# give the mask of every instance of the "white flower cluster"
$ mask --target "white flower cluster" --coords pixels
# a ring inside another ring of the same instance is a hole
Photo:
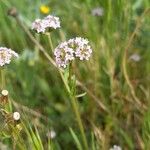
[[[32,29],[39,33],[43,33],[48,29],[53,29],[60,28],[60,24],[59,17],[55,17],[51,15],[49,15],[43,19],[36,19],[32,24]]]
[[[0,66],[4,66],[5,64],[9,64],[11,61],[12,57],[18,57],[18,54],[12,50],[5,47],[0,47]]]
[[[47,132],[46,136],[51,139],[54,139],[56,136],[56,132],[53,130],[49,130],[51,131]]]
[[[93,16],[103,16],[104,12],[104,9],[100,7],[96,7],[98,8],[94,8],[91,13],[92,13]]]
[[[76,38],[71,39],[60,44],[55,48],[54,53],[56,61],[56,64],[60,67],[61,67],[65,68],[69,63],[71,61],[76,57],[80,59],[81,60],[89,60],[90,57],[92,52],[91,46],[88,44],[89,42],[88,40],[80,37],[76,37]]]
[[[136,61],[134,62],[139,62],[141,59],[140,55],[139,55],[135,53],[136,54],[132,54],[129,58],[131,60]]]
[[[111,147],[110,150],[122,150],[122,148],[120,146],[114,145],[112,149]]]

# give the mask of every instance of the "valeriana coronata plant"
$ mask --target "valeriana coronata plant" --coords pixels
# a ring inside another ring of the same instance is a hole
[[[70,62],[76,58],[79,58],[81,60],[89,60],[90,57],[92,53],[92,50],[88,40],[80,37],[75,37],[77,38],[73,38],[67,41],[63,42],[60,44],[55,48],[54,52],[56,63],[59,67],[61,67],[65,68]]]
[[[4,66],[5,64],[9,64],[14,56],[15,57],[17,58],[18,56],[18,54],[14,51],[8,48],[4,47],[0,47],[0,66]]]
[[[43,19],[36,19],[32,24],[32,29],[36,31],[38,33],[43,33],[47,31],[48,30],[50,30],[60,28],[60,24],[59,17],[51,16],[53,15],[49,15]]]

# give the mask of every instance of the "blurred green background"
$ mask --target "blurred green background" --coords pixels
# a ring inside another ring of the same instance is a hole
[[[150,149],[150,111],[149,106],[150,94],[150,47],[149,43],[150,35],[150,21],[149,17],[150,13],[146,14],[142,19],[141,25],[131,45],[128,50],[126,63],[128,75],[137,97],[146,108],[137,108],[135,102],[128,84],[124,77],[122,63],[124,51],[128,43],[129,39],[137,24],[137,21],[145,9],[149,8],[150,4],[149,0],[132,0],[128,1],[124,0],[52,0],[31,0],[15,0],[11,1],[7,0],[0,0],[0,46],[6,46],[18,52],[21,57],[5,68],[6,82],[6,88],[9,92],[12,98],[17,104],[31,109],[45,116],[44,119],[31,114],[25,111],[24,112],[29,120],[38,127],[43,142],[46,142],[46,134],[50,129],[54,129],[57,135],[53,142],[55,149],[59,149],[72,150],[76,149],[73,139],[69,131],[69,127],[73,128],[75,132],[79,134],[77,126],[70,105],[70,100],[66,92],[57,69],[51,64],[48,61],[40,51],[36,45],[32,43],[28,36],[19,25],[14,18],[8,15],[8,11],[14,6],[17,10],[20,21],[25,25],[42,45],[50,55],[54,58],[53,54],[50,49],[47,36],[45,35],[37,35],[31,31],[31,24],[37,18],[42,18],[47,15],[40,13],[40,6],[47,5],[50,9],[50,14],[60,17],[61,25],[60,29],[52,32],[51,35],[54,47],[56,47],[60,42],[73,37],[79,36],[87,38],[92,46],[93,51],[93,55],[89,62],[76,62],[75,69],[75,73],[77,77],[90,92],[78,99],[79,101],[81,115],[90,145],[93,134],[97,149],[102,149],[107,150],[115,144],[119,145],[124,149]],[[106,112],[101,109],[90,93],[99,101],[103,103],[110,112]],[[100,17],[92,15],[92,10],[96,8],[103,9],[103,13]],[[76,88],[78,94],[86,92],[80,86]],[[135,57],[139,57],[138,61]]]

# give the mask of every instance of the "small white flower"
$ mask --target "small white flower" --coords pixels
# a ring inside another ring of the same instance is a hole
[[[103,8],[99,7],[95,8],[94,8],[91,13],[92,13],[93,16],[103,16],[104,12]]]
[[[53,130],[50,131],[46,134],[48,138],[53,139],[56,137],[56,132]]]
[[[5,47],[0,47],[0,66],[4,66],[5,64],[9,64],[11,61],[12,57],[18,57],[18,54],[12,50]]]
[[[6,90],[2,90],[1,94],[4,96],[7,96],[8,95],[8,91]]]
[[[123,149],[119,146],[115,145],[113,147],[108,150],[121,150]]]
[[[17,121],[20,119],[20,113],[18,112],[14,112],[13,115],[13,119]]]
[[[132,55],[128,58],[131,60],[135,61],[136,62],[140,61],[141,57],[137,54],[136,53]]]

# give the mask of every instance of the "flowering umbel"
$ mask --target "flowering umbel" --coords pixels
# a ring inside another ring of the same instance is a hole
[[[79,58],[81,60],[89,60],[90,57],[92,52],[91,46],[89,45],[89,41],[86,39],[80,37],[76,37],[76,38],[71,39],[60,44],[55,48],[54,52],[56,63],[59,67],[61,67],[66,68],[66,67],[69,63],[71,61],[75,59],[75,58]]]
[[[4,47],[0,47],[0,66],[4,66],[5,64],[9,64],[10,63],[12,58],[15,57],[17,58],[18,56],[18,54],[12,50],[8,48]]]
[[[51,29],[49,30],[53,29],[60,28],[60,24],[59,17],[55,17],[51,15],[49,15],[43,19],[36,19],[32,24],[32,29],[36,31],[38,33],[43,33],[47,31],[45,30]]]

